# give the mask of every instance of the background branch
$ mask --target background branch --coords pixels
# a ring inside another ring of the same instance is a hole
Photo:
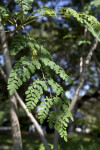
[[[75,106],[78,100],[79,93],[84,83],[86,75],[87,68],[89,64],[94,51],[95,50],[96,50],[98,43],[97,39],[95,39],[91,48],[90,49],[85,61],[85,62],[82,73],[79,79],[79,83],[74,95],[74,96],[71,103],[70,110],[73,114],[74,112]]]

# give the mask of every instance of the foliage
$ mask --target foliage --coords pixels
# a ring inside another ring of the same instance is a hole
[[[20,6],[21,10],[21,11],[23,14],[27,14],[30,9],[31,11],[32,7],[32,2],[35,0],[15,0],[16,3]]]
[[[95,17],[91,16],[92,15],[88,15],[85,13],[79,13],[74,10],[71,8],[63,7],[61,7],[59,8],[61,12],[59,13],[62,14],[64,13],[67,18],[68,16],[68,18],[72,16],[79,22],[84,26],[87,28],[88,28],[88,29],[93,35],[95,37],[99,40],[97,41],[100,41],[100,36],[99,38],[98,32],[100,29],[100,24]]]
[[[82,40],[84,41],[80,41],[79,40],[78,45],[87,44],[91,44],[91,42],[90,41]]]
[[[6,8],[2,7],[0,7],[0,15],[2,18],[5,17],[9,16],[7,11]]]
[[[76,11],[71,8],[64,7],[60,7],[59,9],[59,13],[56,12],[52,9],[48,7],[44,6],[28,15],[29,10],[33,7],[31,5],[33,1],[34,0],[15,0],[16,3],[20,5],[20,10],[14,15],[15,14],[9,16],[10,13],[7,13],[7,9],[6,11],[3,7],[0,7],[1,18],[3,19],[7,19],[11,24],[15,25],[15,32],[17,32],[13,37],[13,39],[11,45],[11,52],[10,50],[11,55],[15,55],[17,54],[22,50],[26,48],[30,50],[31,56],[25,56],[21,57],[19,61],[16,62],[14,67],[10,75],[8,82],[8,91],[9,89],[11,96],[23,83],[24,82],[29,81],[37,70],[41,70],[42,77],[34,80],[34,82],[29,85],[28,89],[25,94],[26,94],[26,104],[29,110],[30,111],[34,109],[38,104],[38,103],[45,91],[48,92],[48,88],[49,90],[50,96],[46,96],[39,106],[38,117],[39,118],[41,123],[45,120],[43,119],[48,118],[49,125],[50,127],[54,126],[56,130],[60,133],[61,137],[63,137],[67,142],[67,134],[66,129],[68,125],[69,119],[70,117],[73,121],[73,118],[69,110],[70,104],[70,100],[66,99],[65,92],[61,86],[60,84],[56,83],[56,82],[49,72],[53,72],[66,82],[72,83],[71,79],[59,65],[56,65],[51,56],[49,52],[45,49],[40,40],[34,39],[34,37],[29,35],[25,35],[19,34],[18,33],[18,31],[26,25],[33,21],[35,21],[31,19],[38,17],[33,15],[35,14],[33,13],[37,12],[39,13],[41,17],[48,16],[56,16],[63,15],[67,18],[75,19],[79,22],[90,31],[93,35],[95,37],[100,41],[100,36],[99,38],[98,32],[100,29],[100,24],[95,17],[89,15],[85,13],[76,12]],[[16,28],[16,22],[12,21],[14,17],[15,21],[16,20],[19,25]],[[83,43],[87,43],[84,40]],[[4,17],[7,16],[6,18]]]
[[[97,6],[96,7],[100,5],[100,1],[98,0],[93,0],[91,3],[91,5]]]
[[[27,1],[29,0],[16,0],[16,1],[19,5],[21,7],[21,11],[20,14],[16,14],[15,16],[13,14],[12,16],[10,15],[9,20],[10,22],[11,23],[15,25],[15,24],[16,23],[12,22],[12,18],[14,17],[19,18],[21,21],[21,26],[17,27],[20,28],[21,28],[21,27],[26,25],[30,23],[30,19],[37,17],[38,16],[34,16],[34,13],[37,12],[41,15],[37,15],[40,16],[55,16],[57,17],[59,15],[65,15],[66,17],[67,18],[72,17],[82,24],[82,26],[86,27],[93,35],[95,37],[100,41],[100,38],[98,32],[100,29],[100,22],[98,21],[97,20],[94,16],[88,15],[87,12],[78,12],[72,9],[73,8],[64,7],[60,7],[59,9],[59,13],[54,11],[54,10],[48,7],[44,6],[39,9],[38,9],[34,11],[28,16],[26,15],[29,10],[31,9],[31,5],[30,5],[33,1],[34,0]],[[5,7],[4,9],[4,7],[0,7],[1,12],[2,14],[1,13],[2,19],[5,15],[5,13],[4,14],[3,16],[3,11],[5,12]],[[6,15],[9,15],[9,14],[6,13]],[[32,23],[32,20],[31,21]]]
[[[7,11],[5,7],[0,7],[0,19],[1,23],[5,25],[6,24],[5,20],[7,19],[9,22],[9,18],[8,20],[10,13],[8,10]],[[1,21],[1,19],[2,19],[2,20]]]
[[[53,88],[53,92],[50,91],[50,96],[45,98],[43,102],[40,103],[38,117],[40,119],[40,123],[43,123],[44,119],[46,119],[47,116],[48,118],[49,125],[51,128],[54,124],[54,126],[59,132],[62,137],[66,140],[67,140],[67,136],[66,129],[70,117],[73,121],[73,118],[69,110],[70,101],[66,99],[65,93],[62,87],[57,83],[49,76],[45,75],[49,72],[44,68],[48,68],[53,71],[61,77],[59,78],[61,78],[67,82],[68,80],[71,85],[72,81],[70,78],[60,66],[55,64],[52,60],[52,58],[49,52],[45,49],[43,45],[41,45],[39,41],[34,40],[34,38],[30,37],[29,39],[27,36],[19,34],[20,35],[16,34],[18,35],[15,35],[11,45],[11,55],[15,55],[24,48],[27,47],[29,48],[31,53],[31,57],[24,56],[18,61],[16,63],[10,75],[8,82],[8,88],[10,92],[11,95],[25,82],[35,73],[37,69],[42,70],[43,77],[40,79],[35,79],[33,83],[28,87],[28,89],[25,94],[26,94],[26,104],[29,110],[30,111],[34,109],[37,105],[41,96],[43,93],[43,91],[48,91],[48,88]],[[56,110],[51,111],[50,109],[53,105],[55,107],[54,109]]]
[[[57,13],[52,9],[48,7],[44,6],[43,6],[39,12],[40,14],[45,15],[53,16],[57,16]]]

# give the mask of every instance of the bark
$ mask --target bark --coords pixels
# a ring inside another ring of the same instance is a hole
[[[80,57],[80,75],[82,73],[83,65],[83,57]]]
[[[82,72],[79,79],[79,83],[74,95],[74,97],[73,97],[71,105],[70,110],[73,114],[73,117],[76,112],[78,108],[79,104],[78,100],[79,94],[80,91],[84,83],[86,76],[86,74],[87,68],[89,64],[94,51],[96,48],[98,43],[99,42],[95,39],[91,48],[90,49],[88,54],[87,55],[86,59],[84,63],[84,66],[82,68]],[[74,125],[72,121],[69,123],[68,133],[72,133],[74,128]],[[83,46],[82,48],[82,52],[84,50],[85,46]],[[86,33],[85,36],[83,37],[86,37]],[[87,33],[87,32],[88,31],[84,32]],[[75,121],[75,116],[74,119]]]
[[[83,58],[83,54],[86,47],[86,44],[83,44],[81,49],[80,60],[80,76],[83,70],[84,59]],[[83,40],[86,40],[88,31],[86,27],[84,30],[84,33]]]
[[[54,150],[58,150],[58,143],[59,135],[58,131],[55,130],[54,135]]]
[[[94,55],[93,57],[95,62],[96,68],[99,75],[100,77],[100,64],[96,56]]]
[[[17,111],[15,110],[17,110],[17,106],[16,99],[14,95],[12,96],[9,95],[10,105],[10,110],[11,122],[12,130],[13,146],[13,150],[22,150],[22,141],[21,136],[20,127],[17,115]],[[0,24],[0,31],[2,31],[1,34],[1,44],[3,44],[3,49],[2,47],[3,51],[4,58],[6,71],[8,78],[11,71],[12,66],[11,65],[10,57],[9,55],[7,42],[4,43],[5,39],[6,39],[6,35],[4,31],[4,27]]]
[[[96,56],[94,54],[93,59],[94,57],[94,61],[96,68],[96,70],[98,74],[98,85],[100,88],[100,64]]]
[[[79,79],[79,83],[74,95],[74,96],[71,103],[70,110],[73,114],[74,113],[75,107],[76,104],[78,100],[78,96],[81,89],[84,83],[86,75],[87,68],[89,64],[94,51],[96,48],[98,43],[99,42],[95,39],[91,48],[90,49],[85,61],[85,62],[82,73]]]
[[[80,60],[80,65],[79,63],[80,69],[79,68],[80,73],[80,77],[81,76],[83,69],[84,63],[83,54],[86,47],[86,44],[83,44],[81,49]],[[74,123],[71,121],[70,121],[68,129],[68,133],[72,133],[74,129]],[[84,33],[83,40],[86,40],[88,31],[86,27],[84,30]],[[77,110],[78,106],[76,103],[77,108],[76,106],[74,109],[74,115],[73,113],[74,120],[74,122],[76,118],[74,116]],[[81,6],[84,7],[84,5]]]
[[[11,122],[12,131],[13,145],[13,150],[22,150],[22,141],[21,136],[20,127],[17,115],[17,108],[16,99],[14,95],[12,96],[9,95],[10,103],[10,108]]]
[[[46,150],[50,150],[49,145],[48,147],[48,143],[41,128],[40,126],[32,114],[32,113],[29,112],[26,106],[21,98],[16,91],[14,94],[16,97],[16,98],[18,101],[20,105],[26,114],[27,116],[34,125],[37,130],[37,132],[38,132],[41,139],[44,145]],[[5,73],[4,72],[0,66],[0,73],[7,84],[7,77]]]

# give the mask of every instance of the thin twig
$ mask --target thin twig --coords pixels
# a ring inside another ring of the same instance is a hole
[[[8,81],[7,75],[6,75],[0,65],[0,73],[5,82],[7,83]]]

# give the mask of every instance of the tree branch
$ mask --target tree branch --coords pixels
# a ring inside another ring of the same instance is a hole
[[[33,123],[36,128],[39,134],[42,141],[43,142],[46,149],[46,150],[50,150],[49,145],[48,147],[48,143],[41,128],[40,126],[32,114],[32,113],[29,112],[25,104],[17,92],[14,93],[14,94],[18,102],[26,114],[28,118],[29,118],[32,123],[32,125]],[[0,66],[0,73],[5,82],[7,83],[8,79],[6,74],[4,72],[2,68]]]
[[[98,43],[97,39],[95,39],[91,48],[90,49],[85,61],[85,62],[82,73],[79,79],[79,83],[74,95],[74,96],[71,103],[70,110],[73,114],[74,112],[75,106],[78,100],[78,97],[80,90],[82,87],[85,80],[87,68],[89,64],[94,51],[96,48]]]
[[[7,83],[8,81],[7,77],[2,68],[0,66],[0,73],[5,82]]]
[[[94,60],[97,67],[98,74],[100,75],[100,64],[96,56],[94,54],[93,56]]]
[[[17,111],[17,106],[16,97],[14,95],[10,96],[8,92],[9,97],[10,107],[10,113],[11,121],[12,133],[13,145],[13,149],[16,150],[22,150],[22,141],[20,127],[19,121],[17,116],[17,112],[16,109]],[[3,33],[0,33],[1,37],[1,41],[2,47],[4,58],[5,63],[5,67],[7,75],[8,78],[11,71],[12,65],[11,67],[11,62],[8,49],[8,45],[7,42],[4,43],[5,40],[6,42],[6,36],[5,32],[1,32]],[[0,31],[4,31],[4,28],[2,24],[1,23],[1,17],[0,20]]]

